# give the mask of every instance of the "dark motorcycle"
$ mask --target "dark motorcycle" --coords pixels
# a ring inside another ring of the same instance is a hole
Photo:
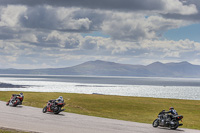
[[[162,127],[169,127],[169,128],[174,130],[178,128],[178,127],[184,125],[181,123],[180,125],[179,121],[182,121],[183,117],[182,115],[176,115],[166,114],[161,112],[160,114],[159,112],[158,118],[154,120],[152,126],[155,127],[161,126]]]
[[[11,106],[16,107],[18,105],[22,105],[23,97],[20,97],[20,95],[14,94],[13,93],[10,99],[6,104],[8,107],[8,105]]]
[[[61,112],[65,110],[66,109],[63,109],[61,108],[65,106],[65,103],[58,103],[54,100],[50,100],[47,104],[48,105],[43,108],[43,113],[50,112],[54,113],[55,114],[59,114]]]

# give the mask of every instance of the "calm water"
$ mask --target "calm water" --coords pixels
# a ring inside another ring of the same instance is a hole
[[[91,94],[96,93],[110,95],[135,96],[146,97],[171,98],[182,99],[187,99],[200,100],[200,79],[184,78],[155,78],[121,77],[101,77],[79,76],[35,76],[13,75],[0,75],[0,82],[13,84],[20,85],[34,85],[28,88],[0,88],[0,91],[25,91],[48,92],[57,92],[78,93]]]

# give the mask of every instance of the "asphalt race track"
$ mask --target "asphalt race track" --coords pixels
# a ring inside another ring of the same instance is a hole
[[[66,133],[200,133],[200,130],[193,130],[189,129],[179,128],[176,130],[171,130],[167,128],[153,128],[151,124],[146,124],[119,120],[103,118],[89,116],[81,115],[70,113],[62,112],[58,115],[55,115],[51,113],[42,113],[42,109],[41,108],[37,108],[26,106],[22,106],[14,107],[6,106],[5,102],[0,101],[0,127],[8,128],[27,131],[50,133],[60,133],[58,132]]]

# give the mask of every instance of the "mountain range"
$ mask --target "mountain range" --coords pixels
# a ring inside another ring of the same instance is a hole
[[[19,74],[50,75],[84,75],[105,76],[126,76],[147,77],[184,77],[184,78],[188,77],[199,78],[200,76],[200,65],[194,65],[187,62],[186,61],[177,63],[167,63],[155,62],[151,64],[147,65],[138,65],[122,64],[113,62],[109,62],[100,60],[95,60],[97,61],[89,61],[76,66],[61,68],[56,68],[36,69],[0,69],[0,74]]]

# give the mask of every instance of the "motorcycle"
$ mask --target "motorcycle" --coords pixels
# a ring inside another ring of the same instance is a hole
[[[159,126],[164,127],[169,127],[169,128],[174,130],[178,128],[178,127],[184,125],[181,123],[180,125],[179,121],[182,121],[183,117],[182,115],[176,115],[166,114],[161,112],[160,114],[159,112],[158,118],[153,121],[152,126],[156,128],[157,127]]]
[[[54,100],[50,100],[49,102],[48,100],[47,107],[46,105],[43,109],[43,113],[50,112],[55,113],[53,114],[58,114],[63,111],[66,110],[61,108],[65,106],[65,103],[58,103]]]
[[[16,107],[18,105],[22,105],[23,97],[20,97],[20,96],[16,94],[12,94],[11,98],[10,99],[6,104],[8,107],[8,105],[11,106]]]

